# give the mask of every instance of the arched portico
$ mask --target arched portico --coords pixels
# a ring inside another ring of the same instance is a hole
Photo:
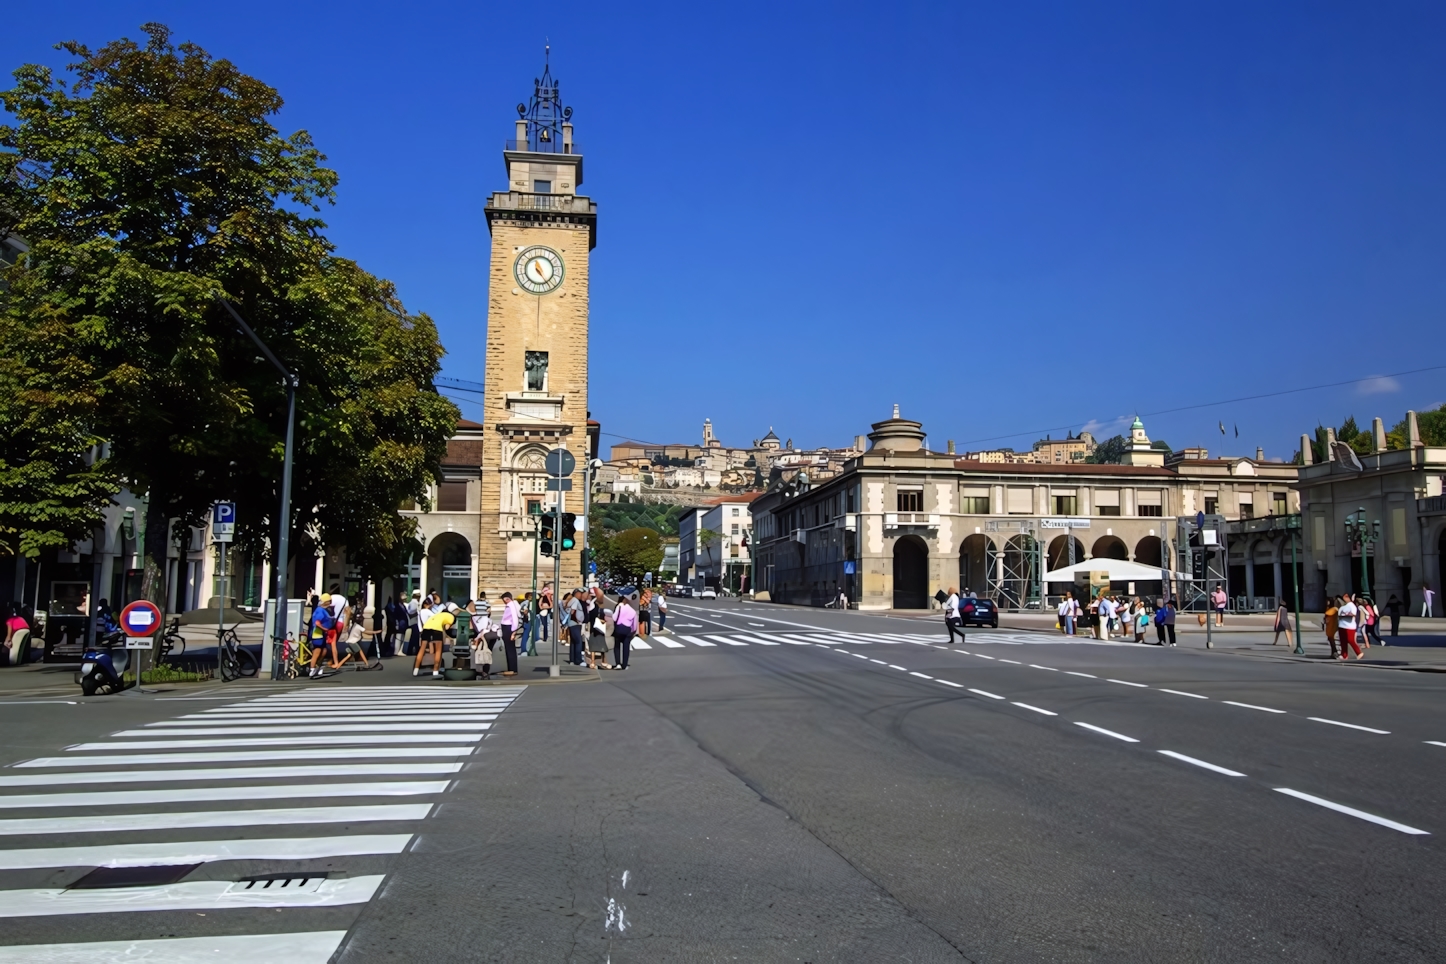
[[[985,594],[991,581],[992,574],[989,570],[993,545],[989,537],[980,532],[967,537],[960,546],[959,555],[959,589],[969,588],[981,595]]]
[[[1072,535],[1060,535],[1051,541],[1048,547],[1046,566],[1047,572],[1066,567],[1074,563],[1084,562],[1087,558],[1084,544],[1077,538]],[[1073,560],[1070,557],[1070,542],[1074,544]]]
[[[928,609],[928,590],[929,556],[927,543],[920,537],[913,535],[905,535],[896,540],[893,549],[893,609]]]
[[[1125,560],[1129,560],[1129,552],[1123,540],[1116,536],[1103,536],[1095,542],[1092,551],[1092,557]]]
[[[436,589],[441,595],[444,602],[455,602],[460,606],[472,597],[473,569],[473,555],[471,543],[461,533],[450,531],[437,535],[430,543],[427,550],[427,577],[429,584],[422,590]]]
[[[1134,561],[1143,565],[1154,566],[1162,566],[1162,546],[1161,539],[1156,536],[1146,536],[1136,544]]]

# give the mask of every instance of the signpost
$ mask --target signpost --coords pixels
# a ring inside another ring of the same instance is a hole
[[[236,507],[232,502],[218,502],[213,505],[212,522],[213,539],[219,546],[218,591],[218,648],[224,634],[227,546],[234,538]]]
[[[147,600],[138,600],[127,605],[119,614],[118,621],[126,637],[126,649],[144,651],[152,649],[154,635],[160,630],[163,620],[163,615],[158,607]],[[139,657],[136,669],[136,686],[139,691],[147,692],[140,688],[143,666]]]

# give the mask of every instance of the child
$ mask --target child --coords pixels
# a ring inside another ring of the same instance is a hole
[[[365,637],[370,636],[373,643],[382,630],[366,629],[366,624],[374,615],[374,607],[369,606],[364,610],[362,619],[354,619],[346,631],[345,644],[347,652],[338,665],[338,669],[355,656],[360,662],[358,670],[381,669],[383,665],[378,648],[379,658],[375,664],[370,664],[366,657],[364,643]]]

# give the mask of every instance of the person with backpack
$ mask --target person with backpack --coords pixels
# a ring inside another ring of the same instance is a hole
[[[948,590],[948,594],[944,603],[944,615],[948,637],[948,643],[953,644],[956,632],[962,642],[967,641],[962,628],[962,621],[960,617],[960,598],[956,588],[951,586]]]
[[[1157,635],[1157,645],[1163,646],[1168,645],[1173,647],[1177,645],[1175,628],[1176,620],[1176,612],[1173,602],[1167,598],[1161,601],[1156,610],[1154,618]]]

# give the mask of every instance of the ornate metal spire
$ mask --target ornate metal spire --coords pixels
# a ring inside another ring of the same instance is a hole
[[[564,107],[561,102],[559,82],[553,78],[550,72],[550,44],[545,46],[545,63],[542,77],[534,79],[534,93],[529,104],[518,103],[517,110],[520,118],[526,121],[527,144],[516,144],[516,149],[539,152],[574,153],[571,143],[570,130],[565,138],[563,128],[565,124],[570,128],[569,122],[573,112],[571,107]]]

